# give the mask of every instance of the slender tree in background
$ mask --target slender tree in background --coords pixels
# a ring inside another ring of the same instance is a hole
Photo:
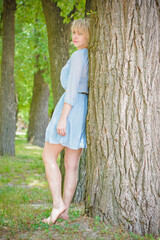
[[[133,1],[114,0],[108,1],[89,0],[87,3],[87,11],[92,10],[91,15],[91,38],[89,56],[90,61],[89,84],[90,89],[87,124],[88,150],[87,163],[87,184],[86,209],[91,217],[98,215],[107,223],[109,222],[115,225],[121,224],[130,230],[141,234],[150,233],[158,234],[158,230],[160,226],[160,153],[160,136],[159,132],[160,126],[160,61],[159,63],[160,37],[159,33],[160,25],[160,6],[159,2],[155,0]]]
[[[0,25],[0,37],[2,37],[2,18],[3,6],[3,2],[1,0],[0,5],[0,12],[1,16]],[[1,48],[1,43],[0,46]]]
[[[16,100],[15,91],[14,68],[14,62],[15,40],[15,20],[16,0],[3,0],[3,10],[2,19],[3,23],[2,30],[2,59],[1,72],[0,95],[0,154],[5,155],[3,154],[15,155],[15,145],[14,140],[15,142],[16,119]]]
[[[45,136],[45,131],[48,124],[48,107],[49,89],[48,84],[44,81],[43,74],[44,70],[42,70],[38,69],[36,73],[34,75],[34,84],[32,100],[30,110],[30,116],[28,130],[27,138],[32,144],[37,145],[43,148]],[[37,58],[37,68],[39,67],[38,64],[38,55]]]
[[[49,71],[49,59],[47,39],[47,34],[44,16],[40,0],[36,0],[33,2],[32,0],[28,0],[22,3],[20,0],[17,0],[16,23],[16,33],[15,38],[16,42],[15,61],[15,69],[16,91],[18,95],[18,121],[17,125],[19,130],[24,122],[28,127],[27,138],[34,144],[39,146],[43,146],[45,130],[48,123],[48,98],[49,92],[48,85],[52,86],[50,85]],[[49,112],[51,112],[53,108],[53,102],[52,96],[49,96]],[[20,121],[22,124],[18,125]]]
[[[48,35],[48,43],[50,60],[51,78],[52,84],[52,88],[54,103],[56,105],[60,97],[64,91],[62,88],[60,81],[60,72],[62,68],[66,63],[69,57],[70,37],[70,24],[64,24],[63,21],[64,18],[60,16],[61,9],[57,6],[57,3],[51,0],[41,0],[45,17]]]
[[[32,144],[42,147],[44,146],[45,133],[47,125],[48,125],[48,107],[49,89],[48,85],[44,80],[43,74],[45,70],[46,69],[40,69],[40,66],[39,59],[41,52],[37,53],[35,57],[36,59],[36,65],[35,67],[36,71],[34,74],[34,82],[33,93],[30,110],[29,122],[27,138]],[[40,38],[40,34],[36,28],[35,29],[35,48],[41,49],[36,46],[40,44],[38,40]],[[36,19],[37,23],[38,19]]]

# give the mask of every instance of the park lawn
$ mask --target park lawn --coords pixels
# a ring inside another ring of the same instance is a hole
[[[0,157],[0,239],[33,239],[37,240],[42,239],[83,239],[87,240],[98,239],[113,239],[122,240],[120,239],[132,240],[136,239],[141,240],[156,240],[152,235],[145,236],[141,236],[125,231],[123,227],[115,228],[111,226],[107,226],[100,221],[99,217],[91,218],[87,217],[84,210],[84,203],[77,205],[72,203],[70,210],[70,220],[66,221],[59,219],[55,225],[49,225],[42,222],[41,220],[49,216],[52,208],[52,200],[48,184],[46,180],[44,165],[42,159],[42,148],[27,143],[25,135],[16,135],[16,156],[12,157],[6,156]]]

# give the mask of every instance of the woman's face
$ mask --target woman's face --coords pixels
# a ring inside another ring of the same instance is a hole
[[[88,45],[88,41],[86,33],[81,29],[74,29],[72,32],[72,40],[74,44],[74,46],[78,48],[78,49],[87,48]]]

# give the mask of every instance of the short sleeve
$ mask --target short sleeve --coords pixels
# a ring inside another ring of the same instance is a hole
[[[83,70],[84,62],[84,58],[82,52],[77,51],[73,53],[71,57],[71,63],[68,78],[66,89],[65,97],[64,102],[69,104],[73,106],[75,105],[78,93],[79,84],[81,79]]]

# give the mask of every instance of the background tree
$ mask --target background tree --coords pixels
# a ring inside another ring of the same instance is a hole
[[[2,60],[1,71],[0,94],[0,154],[5,155],[3,154],[15,155],[15,145],[14,140],[15,142],[16,119],[16,98],[15,91],[14,68],[14,62],[15,40],[15,20],[16,0],[8,1],[10,0],[3,0],[3,10],[2,19],[3,23],[2,30]]]
[[[69,57],[70,37],[70,24],[64,24],[63,21],[64,17],[60,16],[61,10],[57,5],[58,4],[54,1],[50,0],[42,0],[42,4],[46,23],[48,35],[48,44],[50,60],[51,78],[52,84],[52,88],[54,103],[55,106],[63,92],[63,90],[60,81],[60,72],[62,68],[66,63]]]
[[[75,203],[77,203],[84,202],[85,200],[85,196],[86,180],[86,170],[87,154],[87,149],[83,149],[83,152],[80,159],[78,174],[78,179],[76,191],[75,190],[74,196],[72,201]]]
[[[0,37],[2,37],[2,20],[3,6],[3,2],[1,0],[0,5],[0,13],[1,17],[0,22]],[[1,48],[1,44],[0,42],[0,46]],[[0,59],[1,59],[1,58],[0,57]]]
[[[30,110],[30,114],[28,130],[27,139],[29,141],[33,144],[42,147],[44,146],[45,133],[47,125],[48,125],[48,104],[49,92],[49,88],[47,83],[45,83],[44,79],[43,74],[45,70],[43,70],[39,69],[39,56],[36,56],[37,60],[37,71],[34,75],[34,84],[33,93]]]
[[[34,144],[39,146],[43,146],[44,142],[45,129],[48,123],[48,101],[49,91],[48,87],[49,81],[49,62],[47,42],[47,35],[43,12],[40,0],[32,1],[28,0],[28,1],[21,4],[21,0],[17,2],[16,23],[16,45],[15,68],[16,84],[16,88],[18,95],[18,119],[22,119],[28,126],[28,131],[27,135],[28,141],[30,141]],[[49,113],[53,108],[53,100],[50,96],[49,107]]]
[[[160,154],[160,137],[158,129],[160,128],[160,86],[159,37],[160,17],[159,13],[160,7],[158,1],[154,0],[150,1],[146,0],[142,1],[107,1],[89,0],[87,3],[87,11],[91,10],[91,38],[89,56],[90,60],[89,83],[90,88],[87,124],[88,147],[87,176],[87,185],[86,208],[90,216],[94,216],[99,215],[106,223],[110,223],[116,225],[121,224],[130,230],[141,234],[150,233],[158,234],[158,230],[160,226],[160,196],[159,192],[160,186]]]
[[[44,77],[43,74],[46,70],[44,65],[42,70],[42,67],[39,62],[41,51],[40,52],[41,45],[39,41],[40,37],[40,30],[37,30],[36,27],[37,24],[35,24],[35,48],[39,50],[35,52],[35,62],[36,60],[35,66],[36,72],[35,70],[34,77],[34,81],[33,94],[30,109],[30,113],[28,130],[27,139],[33,144],[42,147],[44,146],[45,133],[47,125],[48,125],[48,107],[49,89],[48,84],[44,81]],[[35,18],[35,23],[38,23],[39,19]]]

